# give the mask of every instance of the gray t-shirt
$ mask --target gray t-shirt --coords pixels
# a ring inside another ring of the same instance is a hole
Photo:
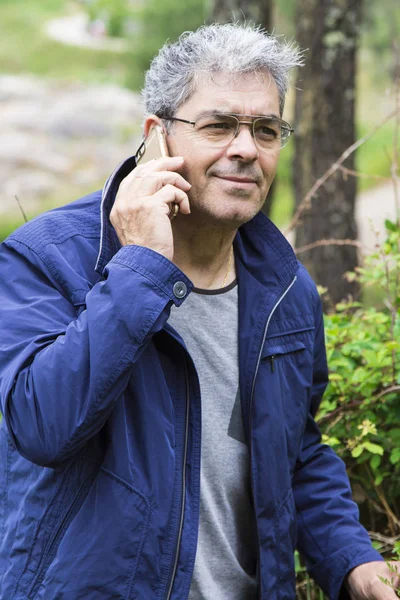
[[[193,578],[188,600],[251,600],[257,598],[257,542],[251,498],[249,452],[244,433],[239,390],[238,351],[238,288],[235,283],[221,290],[194,290],[180,307],[172,307],[169,322],[181,335],[195,364],[200,383],[202,408],[201,495],[199,536]]]

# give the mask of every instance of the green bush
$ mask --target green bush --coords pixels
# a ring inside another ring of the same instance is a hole
[[[366,258],[364,266],[346,275],[350,279],[356,279],[365,287],[381,288],[383,301],[381,306],[371,307],[361,303],[350,301],[338,304],[333,312],[325,316],[327,356],[330,374],[330,382],[323,398],[317,419],[323,434],[323,442],[331,445],[346,464],[356,499],[361,509],[361,519],[373,540],[386,538],[385,546],[374,541],[374,546],[390,559],[400,552],[400,543],[394,544],[395,535],[400,533],[400,409],[400,226],[386,221],[387,239],[376,253]],[[297,597],[306,600],[322,600],[324,596],[308,577],[296,553]]]
[[[378,530],[392,535],[400,530],[400,520],[395,516],[400,514],[400,288],[400,227],[390,222],[386,222],[388,236],[385,242],[377,252],[366,259],[365,266],[348,275],[348,279],[357,280],[363,285],[381,288],[384,300],[381,307],[367,307],[363,304],[351,301],[337,305],[334,313],[327,315],[325,320],[328,361],[330,372],[330,382],[321,405],[318,420],[323,432],[323,440],[333,446],[346,463],[352,483],[357,489],[359,502],[365,502],[367,510],[361,512],[368,530]]]

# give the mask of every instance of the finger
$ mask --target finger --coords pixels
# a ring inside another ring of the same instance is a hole
[[[169,214],[170,210],[170,204],[174,203],[178,204],[180,212],[183,214],[190,214],[190,206],[188,197],[186,193],[178,188],[169,184],[165,186],[155,194],[154,193],[153,199],[159,201],[164,201],[166,208],[166,214]]]
[[[170,156],[162,159],[152,160],[145,164],[138,167],[129,173],[122,181],[118,190],[130,190],[139,186],[146,193],[154,193],[158,190],[160,185],[164,185],[168,183],[175,184],[185,190],[190,189],[191,184],[184,179],[176,170],[183,165],[183,159],[172,164],[173,168],[171,168],[171,164],[166,164],[165,161],[171,160]],[[173,160],[175,161],[175,156]]]
[[[393,589],[391,589],[395,582],[389,583],[386,583],[378,578],[381,576],[389,582],[393,581],[392,580],[393,574],[387,573],[384,574],[378,575],[371,585],[369,598],[372,600],[394,600],[398,598],[398,597]]]
[[[176,172],[172,171],[162,171],[160,172],[152,172],[149,176],[152,180],[156,181],[159,187],[166,186],[164,185],[170,184],[180,188],[181,189],[186,192],[190,190],[192,186],[183,176]]]
[[[153,159],[142,165],[140,165],[133,170],[127,177],[132,176],[130,175],[146,173],[154,171],[174,171],[182,167],[184,163],[184,158],[180,156],[174,157],[162,157],[157,159]]]

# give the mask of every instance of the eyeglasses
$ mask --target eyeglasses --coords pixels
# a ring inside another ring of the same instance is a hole
[[[195,121],[191,121],[175,117],[160,117],[165,120],[170,121],[176,121],[192,125],[198,135],[204,142],[217,147],[222,147],[230,144],[238,134],[240,129],[240,125],[248,125],[251,129],[251,133],[260,151],[267,151],[279,147],[283,147],[294,130],[288,123],[276,117],[259,116],[254,118],[250,115],[234,114],[223,114],[213,112],[200,115]],[[237,117],[244,117],[250,120],[241,120]]]

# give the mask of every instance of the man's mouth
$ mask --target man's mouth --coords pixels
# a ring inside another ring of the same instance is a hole
[[[257,184],[257,181],[253,178],[247,177],[243,177],[227,175],[216,175],[217,178],[227,181],[227,182],[241,184],[246,185],[253,184]]]

